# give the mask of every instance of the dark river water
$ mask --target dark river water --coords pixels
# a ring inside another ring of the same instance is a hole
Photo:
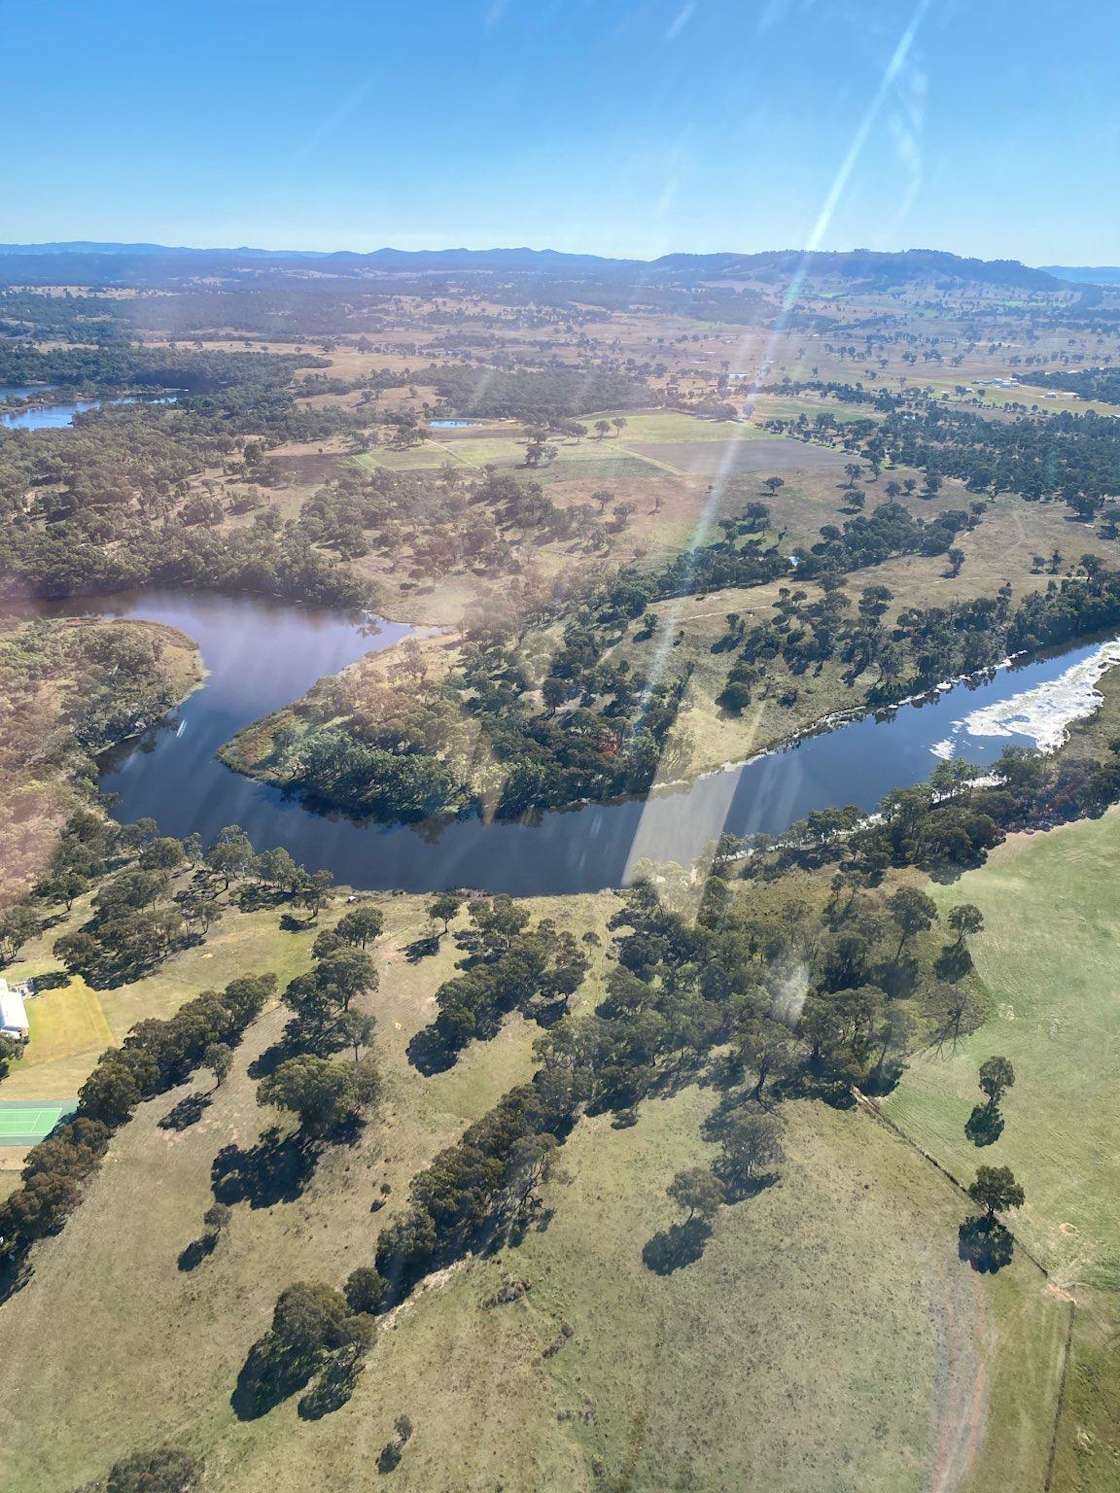
[[[901,706],[890,719],[863,718],[743,765],[637,800],[548,813],[535,822],[483,822],[475,817],[439,826],[384,826],[311,811],[278,789],[241,776],[217,761],[215,751],[244,725],[300,696],[316,679],[401,639],[410,629],[386,622],[375,636],[345,617],[252,599],[154,591],[100,601],[89,609],[176,625],[198,642],[208,673],[207,681],[165,723],[109,754],[101,782],[121,820],[153,816],[164,831],[181,837],[195,831],[208,841],[226,824],[240,823],[259,850],[282,844],[305,867],[330,869],[339,880],[357,887],[425,891],[460,885],[525,895],[587,891],[623,884],[639,858],[690,862],[723,830],[778,832],[814,808],[852,804],[871,811],[886,791],[924,779],[937,763],[932,748],[952,737],[956,755],[978,762],[993,761],[1015,735],[972,737],[959,723],[971,713],[1055,679],[1096,652],[1096,643],[1000,672],[979,686],[957,685],[926,704]]]

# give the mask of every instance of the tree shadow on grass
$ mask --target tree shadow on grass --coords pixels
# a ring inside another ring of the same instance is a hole
[[[642,1259],[646,1267],[658,1275],[667,1276],[699,1260],[712,1234],[712,1226],[702,1218],[694,1217],[686,1222],[675,1224],[653,1236],[642,1248]]]
[[[982,1216],[971,1216],[962,1223],[959,1230],[959,1257],[979,1273],[995,1273],[1012,1262],[1014,1250],[1014,1240],[1009,1231],[999,1221]]]
[[[278,1345],[271,1330],[254,1343],[240,1371],[230,1403],[240,1421],[257,1420],[300,1390],[308,1389],[297,1404],[297,1413],[302,1420],[318,1420],[345,1405],[351,1397],[364,1367],[364,1356],[372,1340],[368,1337],[342,1346],[334,1352],[310,1351],[300,1352]]]
[[[180,1253],[177,1260],[177,1266],[180,1272],[190,1272],[197,1268],[215,1249],[217,1242],[217,1234],[205,1234],[189,1243]]]
[[[995,1143],[1003,1132],[1005,1120],[998,1106],[976,1105],[965,1124],[965,1136],[977,1147],[984,1147]]]
[[[453,1068],[459,1052],[450,1049],[443,1040],[434,1023],[418,1031],[407,1045],[407,1056],[410,1063],[418,1072],[429,1077]]]
[[[438,935],[428,935],[417,939],[405,946],[404,951],[407,961],[411,964],[416,964],[425,958],[438,954],[440,947],[440,939]]]
[[[207,1093],[191,1093],[179,1100],[158,1122],[159,1127],[167,1130],[182,1131],[199,1121],[212,1102],[212,1096]]]
[[[365,1366],[362,1358],[355,1353],[344,1351],[331,1359],[307,1392],[297,1403],[297,1413],[301,1420],[318,1420],[344,1406],[352,1396],[359,1377]]]
[[[222,1148],[215,1157],[211,1170],[211,1183],[215,1198],[227,1206],[246,1201],[255,1209],[298,1200],[313,1175],[322,1149],[320,1142],[297,1132],[283,1137],[275,1127],[263,1132],[255,1146],[245,1149],[232,1144]]]
[[[935,972],[939,980],[952,984],[959,983],[969,974],[973,966],[971,954],[963,944],[948,943],[943,946],[935,964]]]
[[[252,1346],[240,1371],[231,1399],[231,1405],[239,1420],[248,1421],[260,1418],[295,1393],[306,1388],[319,1367],[317,1360],[292,1355],[285,1358],[275,1352],[269,1332]]]

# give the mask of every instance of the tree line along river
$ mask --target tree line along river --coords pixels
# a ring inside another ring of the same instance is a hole
[[[100,786],[113,797],[113,812],[124,822],[151,815],[166,834],[212,839],[225,824],[240,823],[258,849],[283,846],[308,869],[328,868],[339,880],[357,887],[421,892],[460,885],[523,896],[591,891],[624,884],[639,859],[692,861],[721,833],[779,832],[814,809],[852,804],[870,812],[887,791],[925,779],[941,756],[952,753],[974,762],[993,762],[1007,744],[1053,740],[1056,716],[1039,707],[1053,700],[1060,719],[1091,711],[1095,677],[1117,651],[1095,641],[942,690],[932,700],[899,707],[885,717],[866,716],[737,766],[635,799],[544,813],[530,822],[484,821],[476,816],[437,825],[386,825],[318,812],[276,787],[242,776],[218,761],[215,751],[246,725],[300,697],[316,680],[407,636],[408,626],[382,622],[376,632],[350,617],[252,598],[164,590],[67,604],[64,609],[155,621],[179,628],[198,643],[207,673],[205,681],[167,720],[105,756]]]

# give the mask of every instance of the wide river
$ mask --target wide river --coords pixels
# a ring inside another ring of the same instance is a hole
[[[721,832],[778,832],[813,809],[851,804],[870,811],[887,791],[925,779],[942,755],[991,762],[1008,743],[1053,740],[1055,698],[1069,716],[1089,713],[1095,680],[1107,658],[1118,662],[1116,645],[1087,644],[998,673],[978,685],[956,685],[925,704],[900,706],[888,719],[864,717],[784,749],[646,798],[547,813],[534,822],[485,822],[473,817],[438,826],[385,826],[314,812],[280,790],[235,773],[215,758],[216,750],[246,724],[302,695],[317,679],[402,639],[408,627],[384,622],[376,634],[343,616],[246,598],[150,591],[86,604],[86,610],[171,624],[197,640],[208,674],[205,682],[166,722],[109,754],[101,781],[122,821],[150,815],[169,834],[212,837],[226,824],[240,823],[259,850],[280,844],[309,869],[327,868],[354,887],[423,891],[461,886],[526,895],[588,891],[623,884],[639,859],[691,861]]]

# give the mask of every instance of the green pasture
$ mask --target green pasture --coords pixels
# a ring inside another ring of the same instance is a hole
[[[956,902],[973,902],[984,912],[985,930],[971,942],[976,970],[993,998],[994,1015],[978,1032],[951,1048],[919,1054],[885,1109],[891,1118],[967,1182],[981,1163],[1010,1165],[1026,1190],[1027,1203],[1014,1220],[1016,1231],[1065,1282],[1120,1287],[1120,1149],[1117,1126],[1120,1059],[1120,816],[1110,814],[1045,834],[1018,838],[952,885],[930,888],[944,914]],[[964,1123],[981,1096],[976,1086],[978,1064],[995,1053],[1012,1059],[1017,1081],[1004,1100],[1005,1129],[996,1144],[978,1150],[964,1137]]]

